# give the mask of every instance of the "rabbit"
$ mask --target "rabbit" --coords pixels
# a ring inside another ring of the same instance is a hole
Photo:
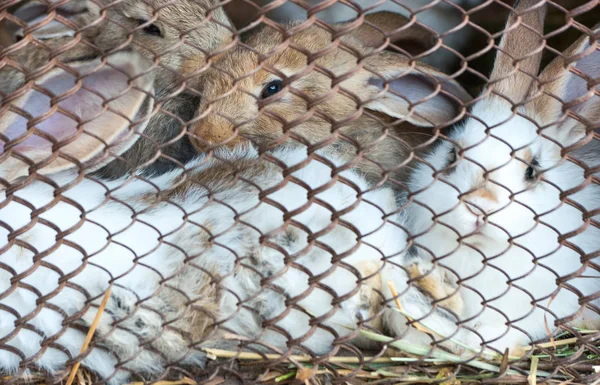
[[[455,0],[447,2],[435,2],[427,0],[408,0],[397,2],[389,0],[385,1],[361,0],[351,4],[338,2],[325,7],[322,0],[312,0],[305,2],[306,6],[315,9],[322,7],[314,14],[315,18],[325,23],[332,24],[350,21],[364,14],[379,12],[394,12],[407,18],[435,34],[440,45],[433,51],[418,59],[446,73],[454,72],[458,63],[462,62],[463,58],[460,53],[470,42],[476,30],[467,24],[466,12],[475,7],[483,5],[484,1],[480,0]],[[273,8],[272,0],[254,0],[252,5],[242,0],[231,3],[227,9],[230,17],[237,26],[245,26],[259,16],[260,8],[272,7],[265,13],[267,17],[276,22],[283,24],[299,20],[304,21],[311,16],[308,11],[292,1],[287,1]],[[400,28],[401,24],[395,27]]]
[[[145,55],[152,53],[141,48],[146,44],[156,48],[157,52],[168,51],[167,60],[173,71],[159,66],[154,68],[157,73],[157,96],[162,100],[161,109],[165,112],[156,115],[151,119],[146,135],[136,142],[131,149],[113,162],[96,171],[95,175],[107,178],[120,178],[132,169],[141,168],[149,175],[158,175],[178,167],[193,157],[196,151],[185,134],[185,124],[193,119],[199,103],[199,94],[193,91],[195,83],[190,81],[185,91],[178,92],[178,76],[182,78],[202,70],[206,64],[204,54],[192,55],[193,47],[179,45],[179,36],[172,31],[170,26],[166,24],[164,37],[154,36],[144,29],[134,36],[141,45],[133,45]],[[88,29],[85,35],[95,45],[107,50],[118,47],[126,36],[125,31],[120,25],[135,27],[138,23],[137,19],[148,20],[151,13],[151,4],[129,1],[120,3],[107,9],[107,19],[114,20],[120,24],[107,21]],[[406,19],[381,12],[369,15],[365,18],[367,22],[355,31],[355,35],[370,47],[378,47],[384,42],[383,35],[370,25],[387,32],[398,27]],[[229,40],[226,17],[220,8],[215,8],[211,16],[215,21],[203,29],[188,34],[195,45],[206,50],[217,47],[220,42],[224,44]],[[190,26],[189,14],[203,14],[202,2],[182,1],[174,5],[161,8],[160,16],[175,25]],[[431,35],[415,27],[403,29],[392,36],[397,44],[408,49],[412,47],[419,49],[431,45]],[[32,44],[19,49],[16,53],[16,61],[31,69],[47,64],[47,51]],[[62,27],[67,36],[47,38],[43,27],[33,30],[31,35],[51,47],[58,47],[72,41],[71,30],[56,20],[48,25],[55,30]],[[80,57],[92,57],[97,53],[83,42],[58,57],[64,62]],[[15,76],[0,77],[0,91],[7,93],[17,88],[23,77],[21,72],[11,70]],[[90,20],[81,24],[86,25],[100,17],[90,11],[77,15]]]
[[[95,173],[108,178],[119,178],[136,168],[144,168],[148,174],[160,174],[179,167],[197,153],[185,135],[187,122],[192,119],[200,100],[189,81],[203,67],[197,66],[200,54],[207,54],[232,41],[232,28],[224,10],[209,0],[184,0],[171,4],[158,1],[143,1],[127,0],[109,4],[105,2],[77,0],[64,4],[56,12],[76,26],[54,19],[44,26],[36,27],[36,17],[46,18],[47,7],[33,1],[29,7],[36,7],[35,11],[17,10],[14,15],[21,15],[33,24],[26,30],[18,32],[24,38],[12,46],[10,58],[16,63],[0,68],[0,92],[10,94],[25,84],[25,72],[34,77],[51,69],[52,60],[49,49],[63,48],[63,53],[55,57],[64,63],[93,58],[118,49],[135,50],[151,61],[160,56],[159,62],[152,69],[156,79],[155,94],[160,101],[160,113],[154,115],[144,136],[134,143],[131,149]],[[81,41],[74,39],[73,32],[78,26],[81,31]],[[99,5],[103,5],[107,16],[100,16]],[[132,35],[133,40],[128,44],[128,30],[135,31]],[[76,8],[81,4],[88,4],[86,9]]]
[[[57,57],[62,61],[67,62],[89,58],[120,48],[133,48],[153,62],[159,56],[160,64],[153,70],[157,71],[155,88],[158,95],[168,95],[180,87],[183,80],[192,75],[198,69],[190,66],[189,58],[194,58],[193,65],[197,62],[199,53],[205,54],[232,40],[232,28],[230,22],[223,9],[215,5],[209,0],[190,0],[164,5],[155,0],[142,2],[130,0],[105,5],[106,17],[101,16],[97,2],[77,0],[58,7],[60,11],[70,4],[95,4],[70,16],[80,16],[82,25],[75,25],[82,34],[82,38],[90,43],[75,44]],[[27,69],[37,69],[49,61],[49,50],[34,42],[41,41],[50,48],[62,47],[66,43],[73,39],[74,32],[72,27],[55,18],[46,24],[37,28],[35,21],[48,16],[43,13],[29,22],[35,22],[29,27],[30,31],[21,29],[16,35],[32,42],[22,47],[15,47],[15,61]],[[11,92],[21,85],[24,76],[16,71],[17,78],[3,80],[2,92]],[[134,31],[132,43],[128,43],[129,31]],[[182,34],[188,43],[172,48],[181,42]],[[73,5],[66,10],[73,11],[78,9]],[[42,6],[41,10],[48,10]]]
[[[544,45],[543,30],[546,5],[535,0],[521,0],[507,22],[506,32],[501,41],[488,87],[472,106],[470,115],[430,152],[416,168],[409,183],[407,215],[410,219],[411,238],[418,250],[421,259],[434,261],[451,271],[460,286],[465,309],[465,321],[475,330],[466,337],[466,343],[475,346],[483,343],[503,353],[507,348],[512,355],[521,355],[525,346],[546,338],[560,327],[567,328],[585,318],[585,327],[600,326],[600,316],[592,311],[599,303],[593,299],[600,289],[597,252],[600,247],[600,231],[591,223],[598,220],[596,213],[600,205],[600,188],[595,181],[585,184],[600,163],[597,140],[592,129],[600,117],[596,85],[600,56],[592,36],[598,36],[598,28],[581,38],[553,61],[538,75]]]
[[[404,217],[394,215],[396,205],[391,189],[370,187],[361,174],[341,168],[342,162],[327,153],[308,154],[306,149],[285,147],[273,150],[268,158],[260,155],[254,147],[241,145],[198,154],[182,168],[151,177],[139,171],[115,180],[90,176],[87,170],[101,167],[126,150],[147,130],[150,118],[155,109],[152,73],[141,56],[132,51],[113,54],[105,58],[72,63],[69,70],[58,68],[37,79],[36,86],[10,102],[0,126],[4,141],[0,154],[0,176],[3,183],[0,211],[0,373],[27,375],[29,370],[60,371],[77,356],[106,290],[112,289],[91,346],[82,357],[82,365],[97,373],[101,381],[116,384],[127,382],[133,373],[145,382],[175,365],[205,365],[204,347],[240,347],[284,352],[293,348],[322,355],[357,336],[351,328],[372,323],[377,327],[390,329],[410,340],[427,341],[430,337],[408,326],[405,318],[385,305],[394,299],[386,283],[394,281],[405,309],[416,318],[427,318],[446,334],[457,331],[450,314],[408,281],[414,275],[436,268],[426,262],[415,265],[404,255],[407,247]],[[75,115],[84,122],[81,127],[67,117]]]
[[[270,27],[258,27],[244,37],[244,44],[252,48],[237,47],[215,58],[212,67],[198,78],[201,100],[195,122],[190,128],[193,143],[201,151],[223,145],[234,146],[240,143],[250,143],[265,151],[282,143],[289,145],[310,145],[332,151],[359,169],[373,184],[388,180],[401,191],[409,173],[409,164],[415,153],[433,141],[433,126],[446,127],[459,120],[464,112],[463,104],[471,100],[470,95],[453,79],[425,64],[411,61],[401,54],[377,50],[366,44],[364,40],[375,41],[383,35],[376,30],[357,29],[339,38],[347,48],[331,46],[332,34],[316,25],[295,32],[290,38],[295,48],[284,46],[285,35]],[[312,64],[299,47],[315,54],[324,51]],[[396,21],[400,16],[390,13],[376,14],[381,22],[390,16]],[[271,53],[260,64],[259,56]],[[288,30],[293,30],[298,24],[287,25]],[[364,60],[357,60],[358,55],[366,56]],[[340,30],[348,25],[337,25]]]
[[[89,23],[100,17],[100,12],[99,3],[93,1],[83,0],[71,0],[67,2],[53,4],[53,2],[28,1],[21,1],[15,9],[12,16],[29,25],[33,28],[33,35],[40,40],[44,40],[67,36],[74,37],[76,33],[76,29],[72,29],[54,18],[47,23],[45,19],[50,17],[49,12],[54,11],[58,15],[68,19],[77,26],[85,27]],[[26,33],[24,29],[15,24],[10,30],[17,29],[12,32],[14,37],[12,40],[20,41],[25,37]],[[37,26],[38,22],[42,26]]]

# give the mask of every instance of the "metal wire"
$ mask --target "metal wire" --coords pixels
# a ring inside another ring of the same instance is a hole
[[[0,183],[0,384],[65,382],[75,362],[82,363],[76,381],[93,384],[268,382],[292,381],[344,383],[383,381],[424,383],[452,381],[598,383],[600,325],[600,213],[598,107],[598,7],[595,1],[506,0],[403,1],[191,0],[13,0],[0,3]],[[89,348],[79,351],[109,287],[110,295]]]

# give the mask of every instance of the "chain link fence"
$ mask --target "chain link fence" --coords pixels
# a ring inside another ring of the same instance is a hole
[[[597,1],[501,0],[335,0],[3,0],[0,9],[0,384],[127,384],[348,383],[515,383],[597,384],[600,379],[600,185],[599,9]]]

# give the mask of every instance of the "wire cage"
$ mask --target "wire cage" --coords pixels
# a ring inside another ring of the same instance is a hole
[[[0,384],[66,384],[379,383],[515,383],[600,384],[600,132],[599,2],[580,0],[355,0],[3,0],[0,9]]]

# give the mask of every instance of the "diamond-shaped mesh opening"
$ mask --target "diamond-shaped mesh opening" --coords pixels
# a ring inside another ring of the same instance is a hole
[[[0,4],[0,384],[127,384],[318,383],[598,383],[600,323],[600,173],[598,12],[596,2],[535,0],[387,0],[381,1],[213,0],[16,0]]]

